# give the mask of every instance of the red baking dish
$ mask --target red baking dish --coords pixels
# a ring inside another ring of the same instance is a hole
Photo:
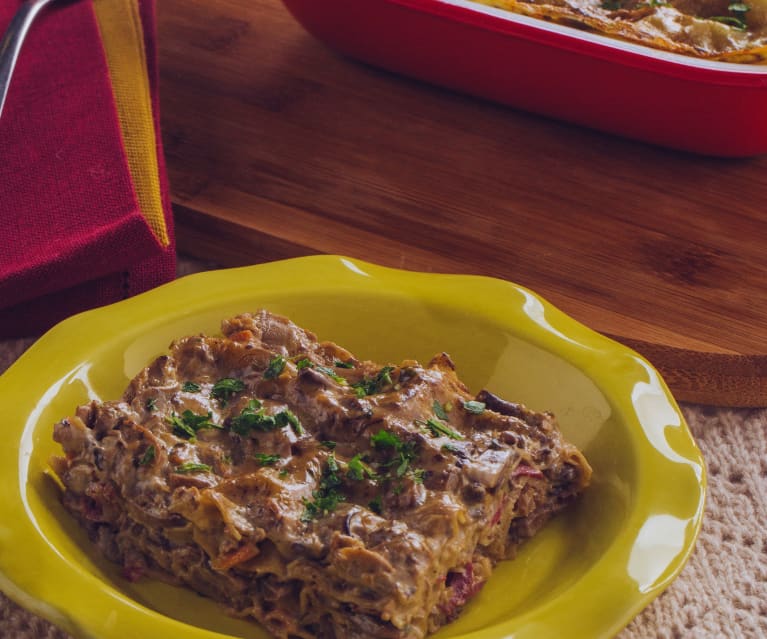
[[[767,66],[710,61],[659,50],[461,0],[282,0],[297,20],[314,36],[336,50],[376,66],[526,110],[651,143],[715,156],[751,156],[767,152]]]

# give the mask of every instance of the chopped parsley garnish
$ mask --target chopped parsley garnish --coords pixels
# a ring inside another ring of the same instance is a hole
[[[347,475],[352,479],[360,481],[366,478],[374,480],[377,479],[377,474],[367,463],[362,460],[361,454],[357,454],[349,460]]]
[[[305,432],[299,419],[290,409],[286,409],[274,415],[274,417],[279,427],[290,425],[293,430],[297,435],[301,435]]]
[[[276,463],[281,459],[280,455],[276,454],[255,453],[254,457],[259,463],[262,466],[274,465]]]
[[[371,437],[371,442],[374,447],[381,448],[393,448],[396,454],[391,458],[384,465],[388,467],[394,467],[396,477],[403,477],[410,469],[411,462],[416,458],[415,445],[411,442],[404,442],[395,434],[382,429]]]
[[[397,435],[388,431],[381,429],[375,434],[371,436],[370,440],[372,445],[376,447],[390,447],[395,448],[403,443]]]
[[[746,19],[746,14],[752,9],[747,3],[741,2],[733,2],[728,5],[728,10],[731,15],[723,16],[713,16],[708,19],[725,24],[741,31],[747,30],[748,25]]]
[[[235,378],[224,378],[217,381],[213,386],[210,393],[212,397],[218,400],[223,406],[236,393],[245,390],[245,385],[243,381]]]
[[[209,472],[213,469],[209,465],[201,463],[190,462],[186,462],[176,467],[175,471],[176,473],[185,474],[201,472]]]
[[[323,440],[325,441],[321,441],[321,446],[330,450],[331,450],[335,449],[337,444],[335,441],[329,440]]]
[[[441,449],[445,451],[450,452],[454,454],[460,453],[462,449],[455,445],[454,444],[446,443],[441,446]]]
[[[354,367],[354,363],[349,361],[345,362],[344,361],[336,360],[333,365],[337,368],[349,369],[353,369]]]
[[[289,475],[289,471],[288,470],[283,468],[284,469],[280,470],[279,475],[280,478],[283,478]]]
[[[204,415],[197,415],[187,408],[180,416],[175,413],[165,420],[172,425],[174,434],[184,438],[191,439],[196,436],[197,431],[204,429],[219,428],[223,428],[211,421],[212,415],[211,411]]]
[[[747,25],[746,21],[742,18],[734,16],[713,16],[708,19],[714,21],[727,25],[737,30],[741,31],[745,31],[747,29]]]
[[[301,370],[305,368],[313,368],[314,364],[307,358],[303,358],[299,360],[295,363],[297,370]]]
[[[299,418],[291,411],[287,409],[272,415],[266,413],[260,401],[252,398],[239,415],[232,417],[229,423],[231,430],[237,434],[247,436],[251,430],[266,432],[284,427],[289,425],[298,436],[305,432]]]
[[[154,445],[149,445],[139,461],[139,466],[145,466],[151,463],[155,459],[156,455],[156,450]]]
[[[186,381],[182,386],[182,391],[186,392],[195,393],[201,391],[201,386],[194,382],[190,381]]]
[[[447,421],[448,417],[447,412],[449,408],[447,405],[443,406],[439,401],[435,399],[433,403],[433,410],[436,416],[443,421]]]
[[[380,515],[383,509],[382,499],[381,495],[377,495],[375,498],[368,503],[368,508],[373,512]]]
[[[251,399],[246,407],[242,410],[240,414],[231,418],[230,423],[231,430],[237,434],[245,436],[249,434],[251,430],[256,430],[264,432],[280,428],[274,416],[266,414],[259,399]]]
[[[486,403],[474,400],[470,400],[463,402],[463,408],[468,412],[474,414],[479,414],[483,413],[486,407]]]
[[[443,435],[455,440],[463,439],[463,435],[453,430],[445,424],[437,419],[430,418],[424,421],[422,420],[417,420],[414,422],[418,425],[428,428],[434,437],[437,437]]]
[[[398,451],[398,458],[395,460],[396,464],[396,470],[395,472],[397,477],[402,477],[409,471],[411,462],[415,459],[415,453],[413,449],[413,446],[410,442],[407,447],[403,448]]]
[[[358,397],[363,397],[380,393],[388,386],[394,385],[390,374],[394,367],[392,366],[385,366],[372,378],[366,377],[362,380],[351,385]]]
[[[263,375],[264,379],[275,379],[282,373],[286,365],[286,359],[281,355],[277,355],[269,361],[268,366]]]
[[[150,412],[156,410],[157,406],[157,399],[152,397],[153,398],[148,398],[145,403],[145,409]]]
[[[342,385],[346,385],[348,383],[346,379],[338,374],[331,368],[323,366],[317,365],[313,367],[318,371],[324,374],[338,383]]]
[[[342,482],[339,472],[339,465],[333,453],[328,456],[326,467],[325,468],[317,490],[313,491],[311,501],[305,498],[304,499],[305,510],[301,517],[302,521],[307,522],[330,513],[337,507],[338,503],[344,501],[345,497],[337,490]]]

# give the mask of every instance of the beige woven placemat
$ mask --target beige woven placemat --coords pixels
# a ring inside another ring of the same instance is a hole
[[[741,410],[685,405],[683,411],[706,460],[709,474],[709,488],[706,514],[700,536],[692,557],[676,581],[619,634],[619,639],[732,639],[767,638],[767,410]],[[68,635],[20,608],[0,593],[0,639],[68,639]],[[12,342],[0,342],[0,373],[30,345],[31,339]]]

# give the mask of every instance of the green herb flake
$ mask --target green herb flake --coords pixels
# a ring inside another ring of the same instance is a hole
[[[439,401],[435,399],[433,403],[433,410],[436,417],[444,421],[448,421],[448,416],[446,407],[442,405]]]
[[[187,474],[201,472],[211,472],[212,468],[207,464],[191,462],[186,462],[176,467],[175,472],[181,474]]]
[[[284,371],[286,364],[286,359],[281,355],[277,355],[269,361],[268,366],[263,375],[263,379],[275,379]]]
[[[255,453],[254,458],[258,461],[261,466],[266,466],[273,465],[278,462],[282,458],[277,454]]]
[[[330,450],[334,450],[338,444],[334,441],[328,440],[323,440],[325,441],[321,441],[320,445],[325,448]]]
[[[740,31],[745,31],[747,28],[747,23],[742,18],[733,16],[712,16],[707,19],[724,24],[733,28]]]
[[[337,383],[344,385],[348,384],[347,380],[343,376],[339,375],[331,368],[323,366],[318,365],[313,368],[318,371],[324,374],[333,380]]]
[[[172,426],[173,432],[176,435],[188,439],[192,439],[196,437],[196,431],[190,426],[185,423],[178,415],[175,414],[165,419]]]
[[[387,447],[396,448],[403,443],[397,435],[388,431],[382,429],[370,437],[371,444],[375,447],[383,448]]]
[[[305,368],[313,368],[314,364],[307,358],[303,358],[295,362],[297,370],[301,370]]]
[[[386,387],[394,385],[391,374],[395,367],[391,366],[385,366],[372,378],[366,377],[362,380],[353,384],[352,387],[358,397],[364,397],[381,393]]]
[[[274,415],[267,415],[262,407],[262,403],[256,399],[251,399],[246,407],[241,411],[239,415],[232,417],[229,423],[230,429],[235,433],[242,436],[247,436],[253,430],[264,432],[275,430],[281,427]]]
[[[410,469],[410,464],[415,460],[416,456],[414,446],[411,442],[407,443],[403,443],[398,449],[396,458],[389,462],[388,466],[396,465],[395,473],[397,477],[404,477]]]
[[[460,453],[462,450],[461,448],[455,445],[450,443],[446,443],[441,446],[441,450],[443,450],[451,453],[456,454]]]
[[[741,2],[732,2],[728,7],[728,11],[735,13],[739,13],[744,14],[750,11],[751,7],[747,3]]]
[[[395,455],[390,458],[384,465],[385,467],[394,468],[394,473],[396,477],[400,478],[407,474],[410,469],[410,464],[417,458],[414,442],[404,442],[395,434],[382,429],[371,437],[371,443],[374,447],[379,448],[394,449]]]
[[[172,425],[174,434],[181,437],[189,439],[195,438],[198,431],[204,429],[221,428],[223,427],[211,421],[212,415],[210,411],[204,415],[197,415],[187,408],[180,416],[174,413],[165,420]]]
[[[242,391],[245,389],[245,385],[243,381],[235,378],[222,378],[215,383],[211,390],[211,396],[219,401],[224,406],[234,394]]]
[[[157,399],[153,397],[152,398],[148,398],[145,403],[145,409],[149,412],[156,410],[157,406]]]
[[[382,514],[383,508],[382,498],[380,494],[368,503],[368,508],[373,512],[377,514]]]
[[[471,400],[463,402],[463,407],[468,413],[475,414],[482,414],[486,408],[486,403],[474,400]]]
[[[288,470],[283,468],[284,469],[280,470],[278,476],[281,478],[287,477],[289,475],[289,471]]]
[[[142,456],[138,462],[139,466],[146,466],[152,463],[156,456],[156,450],[154,445],[149,445]]]
[[[336,360],[333,365],[337,368],[349,369],[353,369],[354,367],[354,363],[350,361],[344,361]]]
[[[195,393],[201,391],[201,386],[195,382],[189,381],[185,381],[181,388],[185,392]]]
[[[361,454],[357,454],[349,460],[347,474],[352,480],[360,481],[366,478],[373,480],[377,479],[377,474],[362,458]]]
[[[321,516],[326,515],[335,510],[338,504],[346,499],[337,489],[341,485],[342,481],[338,473],[339,469],[338,463],[333,453],[328,456],[324,471],[317,490],[313,491],[311,501],[306,498],[303,499],[305,510],[301,517],[301,521],[308,522]]]
[[[461,434],[453,430],[448,426],[442,422],[432,418],[425,420],[415,420],[415,423],[420,426],[428,428],[434,437],[445,436],[457,440],[465,438]]]
[[[302,435],[305,431],[298,417],[289,409],[286,409],[274,415],[275,421],[280,428],[289,425],[297,435]]]
[[[331,476],[325,478],[326,482],[332,482],[332,486],[338,486],[341,482],[337,475],[339,468],[337,460],[334,454],[332,453],[328,456],[327,463],[327,469],[332,476]]]
[[[308,500],[307,498],[303,498],[305,509],[301,517],[301,521],[308,522],[321,516],[326,515],[335,510],[339,502],[344,501],[344,497],[336,491],[331,491],[323,495],[320,491],[313,491],[313,500]]]

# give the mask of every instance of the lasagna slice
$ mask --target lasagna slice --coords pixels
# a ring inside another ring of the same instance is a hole
[[[485,390],[474,396],[458,378],[449,356],[440,353],[425,366],[410,360],[395,366],[362,361],[334,343],[322,342],[286,319],[263,310],[223,321],[223,336],[190,336],[179,340],[132,380],[120,401],[90,402],[54,426],[54,437],[65,453],[53,465],[65,488],[63,502],[106,556],[122,565],[125,577],[134,581],[146,575],[184,585],[225,604],[233,614],[258,620],[277,638],[421,638],[451,620],[487,580],[496,561],[512,557],[518,547],[587,486],[592,471],[581,453],[562,438],[554,417],[503,400]]]

